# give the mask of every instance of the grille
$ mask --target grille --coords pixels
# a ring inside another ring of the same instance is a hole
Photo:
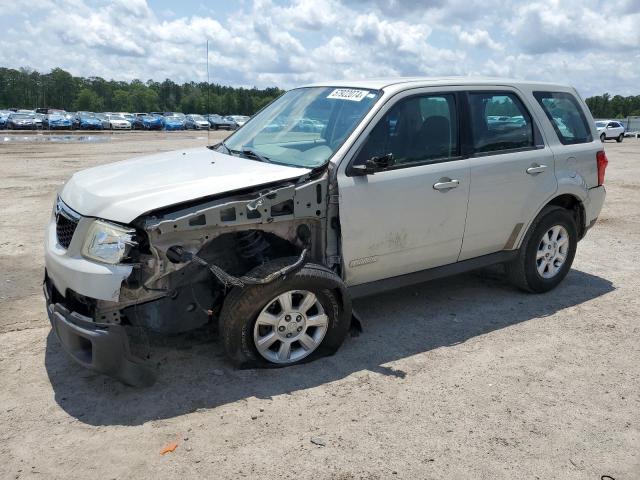
[[[68,248],[71,242],[74,233],[78,223],[77,220],[73,220],[68,218],[62,214],[58,214],[56,220],[56,231],[58,242],[63,248]]]

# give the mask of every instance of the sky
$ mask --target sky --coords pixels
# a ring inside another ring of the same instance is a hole
[[[227,85],[290,88],[315,81],[405,76],[480,75],[559,82],[575,86],[583,96],[608,93],[627,95],[640,95],[640,0],[543,0],[537,1],[493,0],[247,0],[206,1],[190,0],[119,0],[111,2],[92,0],[0,0],[0,67],[25,67],[44,72],[58,66],[78,76],[95,76],[119,80],[143,80],[206,81],[206,43],[209,39],[210,81]]]

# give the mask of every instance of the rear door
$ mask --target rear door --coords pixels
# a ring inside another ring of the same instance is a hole
[[[482,88],[470,89],[467,96],[468,102],[470,125],[472,133],[469,163],[471,180],[467,218],[460,260],[464,260],[500,251],[513,249],[522,231],[537,211],[556,191],[557,183],[554,171],[554,154],[543,141],[539,126],[524,98],[516,89],[506,87]]]
[[[460,252],[467,208],[469,185],[469,168],[466,161],[461,157],[459,109],[461,97],[458,93],[425,88],[401,93],[388,102],[381,110],[353,148],[352,162],[342,162],[338,175],[341,240],[346,284],[357,285],[456,262]],[[360,175],[350,167],[364,164],[365,160],[393,153],[395,164],[382,171],[367,175]]]

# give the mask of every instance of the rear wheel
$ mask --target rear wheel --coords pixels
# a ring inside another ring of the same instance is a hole
[[[578,236],[574,218],[570,211],[559,207],[552,206],[544,208],[531,226],[515,259],[506,265],[507,274],[514,285],[526,291],[538,293],[542,293],[553,289],[564,279],[571,267],[576,251]]]
[[[616,140],[619,144],[620,143],[623,141],[624,136],[625,135],[621,133],[617,138]]]
[[[220,330],[226,353],[235,364],[242,367],[278,367],[296,364],[334,353],[344,340],[350,325],[351,308],[343,282],[335,273],[320,265],[307,264],[295,272],[264,285],[247,285],[243,288],[236,287],[227,295],[220,317]],[[296,258],[287,258],[274,261],[258,267],[247,275],[260,278],[277,271],[294,262]]]

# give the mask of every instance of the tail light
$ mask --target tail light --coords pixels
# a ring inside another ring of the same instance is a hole
[[[605,177],[605,171],[608,164],[608,160],[604,151],[598,151],[596,155],[597,164],[598,182],[598,186],[603,185]]]

